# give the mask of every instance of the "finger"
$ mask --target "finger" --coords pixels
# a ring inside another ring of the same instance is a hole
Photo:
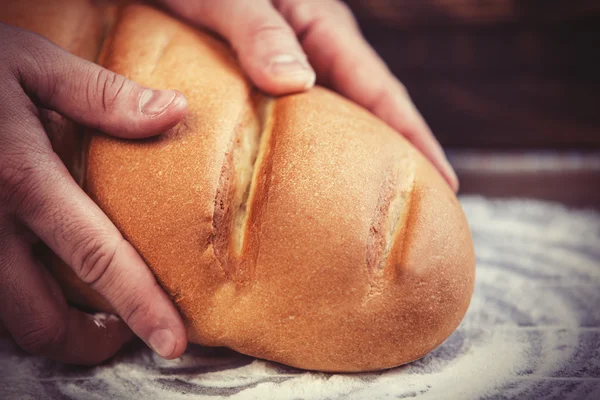
[[[77,122],[116,136],[128,138],[137,138],[150,136],[162,133],[175,125],[184,117],[187,105],[185,97],[181,93],[171,90],[154,90],[143,87],[124,77],[70,54],[52,43],[31,33],[26,33],[21,40],[28,45],[29,61],[16,66],[24,89],[38,105],[55,111]]]
[[[274,3],[302,40],[302,44],[319,76],[327,84],[343,95],[365,107],[385,121],[404,136],[432,162],[454,190],[458,191],[458,180],[441,147],[428,126],[410,99],[405,88],[393,75],[380,58],[363,38],[351,13],[342,2],[333,0],[322,1],[298,0],[279,0]]]
[[[315,84],[315,75],[293,31],[288,24],[273,7],[269,0],[248,1],[244,0],[225,0],[217,2],[208,0],[189,2],[178,0],[162,0],[163,4],[191,21],[216,31],[229,41],[236,53],[243,68],[257,87],[269,93],[277,95],[306,90]]]
[[[0,169],[11,172],[4,175],[0,185],[0,199],[41,239],[74,270],[78,277],[106,298],[131,329],[160,355],[166,358],[173,358],[182,354],[187,344],[186,332],[179,314],[142,259],[91,199],[78,187],[56,155],[49,149],[45,152],[40,150],[34,153],[7,142],[5,150],[6,157],[0,160]],[[30,141],[43,134],[39,120],[36,125],[32,123],[10,130],[20,132]]]
[[[0,246],[3,250],[0,256],[0,325],[4,324],[6,328],[18,345],[29,353],[43,355],[63,362],[86,365],[96,364],[109,358],[117,352],[119,348],[134,336],[123,321],[115,316],[98,318],[68,306],[59,287],[46,270],[33,259],[30,245],[22,239],[6,232],[7,225],[3,225],[5,232],[0,234]]]

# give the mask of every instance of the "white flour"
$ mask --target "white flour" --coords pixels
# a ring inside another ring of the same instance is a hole
[[[105,313],[96,313],[92,315],[91,316],[91,317],[95,325],[99,328],[106,328],[105,322],[110,321],[115,321],[119,319],[117,316],[111,314]]]
[[[50,362],[17,354],[12,346],[0,341],[1,374],[0,389],[26,387],[29,392],[38,395],[57,393],[80,399],[129,398],[160,399],[190,399],[202,394],[212,398],[251,399],[361,399],[365,398],[392,399],[414,396],[425,399],[469,399],[501,394],[509,398],[528,397],[542,388],[549,396],[581,398],[600,396],[600,364],[592,349],[600,356],[600,312],[594,304],[600,304],[600,215],[594,212],[570,211],[560,206],[528,201],[491,202],[480,198],[463,198],[462,202],[472,227],[478,259],[476,292],[466,318],[451,338],[427,357],[410,365],[379,373],[334,375],[304,372],[224,351],[193,346],[180,360],[164,361],[143,347],[127,351],[111,364],[75,373],[67,367],[54,367]],[[99,327],[107,316],[96,316]]]

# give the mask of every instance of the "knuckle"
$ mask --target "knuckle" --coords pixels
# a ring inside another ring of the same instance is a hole
[[[347,41],[350,38],[354,38],[357,34],[360,35],[360,30],[352,12],[348,6],[341,1],[335,0],[322,1],[294,0],[282,1],[279,8],[288,21],[293,25],[299,40],[304,44],[308,41],[318,40],[318,43],[323,43],[330,42],[335,43],[341,40]]]
[[[312,21],[312,26],[320,25],[327,26],[331,24],[321,24],[324,22],[334,20],[345,22],[355,23],[355,18],[349,6],[340,0],[330,0],[325,2],[321,1],[306,1],[298,0],[292,2],[289,7],[289,14],[301,21]]]
[[[258,42],[267,40],[272,38],[282,39],[293,33],[287,25],[279,24],[264,20],[258,20],[253,23],[249,24],[249,27],[245,35],[251,42]]]
[[[51,104],[53,101],[59,88],[55,77],[59,74],[67,75],[69,73],[64,62],[60,60],[63,58],[60,57],[59,50],[50,46],[45,46],[45,43],[38,43],[38,45],[29,47],[28,50],[31,55],[31,61],[25,65],[24,84],[25,88],[35,86],[35,90],[28,90],[30,98],[35,102],[46,104]]]
[[[36,354],[47,354],[52,352],[64,344],[67,338],[67,325],[64,317],[52,315],[45,318],[38,318],[33,320],[16,335],[15,340],[20,347],[29,353]]]
[[[318,19],[322,16],[322,9],[311,2],[299,1],[295,1],[289,4],[287,12],[293,20],[308,21]]]
[[[110,279],[118,248],[118,244],[114,244],[101,239],[98,235],[92,232],[86,232],[81,228],[74,228],[78,230],[78,236],[83,238],[74,244],[73,259],[71,264],[80,279],[87,284],[93,287],[100,285],[107,285],[106,281]]]
[[[28,43],[34,35],[30,32],[26,30],[17,28],[7,25],[0,25],[0,45],[3,50],[0,54],[0,58],[3,62],[2,65],[16,66],[18,58],[27,57],[31,56],[28,48],[23,49],[19,49],[20,44]]]
[[[53,73],[63,71],[65,66],[61,56],[62,49],[47,39],[33,32],[24,30],[17,30],[10,35],[15,47],[8,51],[8,66],[11,67],[12,71],[18,78],[23,87],[30,97],[35,101],[47,102],[51,99],[58,88],[54,79],[51,78]],[[29,90],[34,86],[36,90]]]
[[[96,104],[99,103],[103,112],[108,113],[114,111],[117,106],[119,100],[123,95],[127,94],[127,91],[132,89],[132,85],[124,76],[114,73],[103,68],[97,68],[97,66],[92,66],[97,69],[91,73],[92,78],[89,80],[86,90],[89,109],[96,109]]]
[[[143,296],[137,295],[134,293],[130,293],[126,298],[120,299],[119,303],[123,311],[121,313],[124,322],[129,326],[135,326],[142,322],[150,315],[152,311],[151,306],[146,302],[142,302],[138,300]]]

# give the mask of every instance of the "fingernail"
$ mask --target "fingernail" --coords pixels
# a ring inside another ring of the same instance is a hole
[[[292,84],[300,85],[304,89],[308,89],[314,86],[316,79],[315,73],[310,66],[305,60],[290,54],[281,54],[271,58],[269,65],[270,72],[279,78],[288,81]]]
[[[176,92],[169,90],[154,90],[146,89],[140,97],[139,104],[140,111],[145,115],[154,116],[163,112],[173,101],[176,97]]]
[[[175,338],[173,334],[170,330],[166,329],[160,329],[153,332],[150,336],[148,342],[149,346],[160,356],[164,358],[168,357],[172,354],[176,344]]]

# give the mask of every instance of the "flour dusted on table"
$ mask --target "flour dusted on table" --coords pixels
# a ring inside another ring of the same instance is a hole
[[[77,369],[23,354],[7,341],[0,341],[0,393],[2,398],[32,398],[65,396],[76,399],[135,398],[154,399],[191,399],[203,394],[218,399],[338,399],[393,399],[411,397],[427,399],[458,399],[500,396],[507,398],[600,398],[600,311],[596,307],[600,302],[600,215],[594,212],[569,210],[559,205],[528,201],[493,201],[470,197],[461,199],[472,228],[478,258],[476,291],[467,316],[457,331],[441,346],[423,359],[402,367],[376,373],[335,375],[307,372],[244,356],[228,350],[191,346],[180,359],[169,361],[161,359],[141,344],[129,346],[109,364],[90,369]]]

